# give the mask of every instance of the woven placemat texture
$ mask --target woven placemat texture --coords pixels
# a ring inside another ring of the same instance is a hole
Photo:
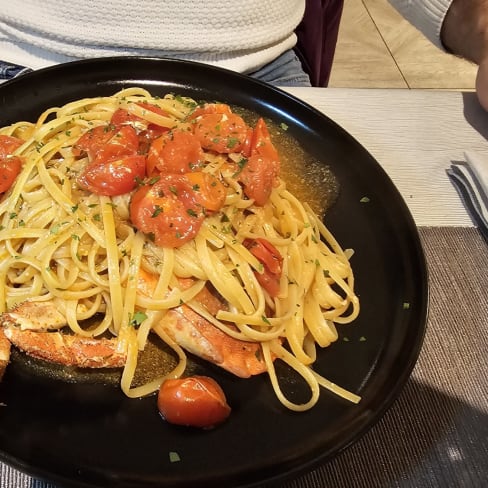
[[[363,437],[333,460],[300,477],[281,483],[279,488],[422,488],[453,487],[480,488],[488,485],[488,248],[475,228],[440,228],[423,227],[419,229],[428,265],[430,293],[430,311],[425,341],[417,364],[401,395],[378,423]],[[0,488],[58,488],[51,484],[35,480],[0,463]]]

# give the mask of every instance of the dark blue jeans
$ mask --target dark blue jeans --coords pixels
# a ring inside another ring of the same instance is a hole
[[[310,86],[310,81],[308,76],[303,69],[300,61],[292,49],[284,53],[276,59],[253,73],[250,73],[250,76],[277,86]],[[0,80],[8,80],[33,70],[29,68],[0,60]]]
[[[0,60],[0,80],[8,80],[25,73],[33,71],[29,68]]]

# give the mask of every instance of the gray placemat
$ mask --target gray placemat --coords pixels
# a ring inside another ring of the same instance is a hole
[[[458,487],[475,488],[488,487],[488,248],[475,228],[424,228],[419,229],[429,268],[430,308],[428,327],[422,352],[412,375],[399,398],[380,421],[367,434],[332,461],[300,477],[280,484],[280,488],[361,488],[400,487],[405,488]],[[51,484],[40,482],[0,464],[0,488],[56,488]]]
[[[430,228],[424,227],[419,229],[429,269],[430,303],[428,326],[422,351],[412,376],[398,399],[377,425],[358,442],[345,451],[332,462],[302,477],[284,484],[282,488],[329,487],[339,488],[402,487],[466,487],[488,487],[488,248],[475,228]]]

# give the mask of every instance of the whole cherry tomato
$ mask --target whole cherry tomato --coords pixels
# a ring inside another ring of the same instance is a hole
[[[230,414],[231,409],[227,403],[225,395],[223,391],[216,381],[209,377],[203,376],[194,376],[185,378],[165,380],[159,390],[157,403],[159,411],[165,420],[173,424],[205,428],[211,428],[225,421]]]

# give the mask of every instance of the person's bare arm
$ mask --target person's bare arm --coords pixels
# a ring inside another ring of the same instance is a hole
[[[476,83],[476,89],[480,103],[488,111],[488,0],[453,0],[444,20],[441,32],[441,39],[445,47],[454,54],[461,56],[474,62],[479,65]]]
[[[453,53],[470,60],[478,64],[488,55],[488,0],[453,0],[444,20],[441,32],[441,39],[446,48]]]

